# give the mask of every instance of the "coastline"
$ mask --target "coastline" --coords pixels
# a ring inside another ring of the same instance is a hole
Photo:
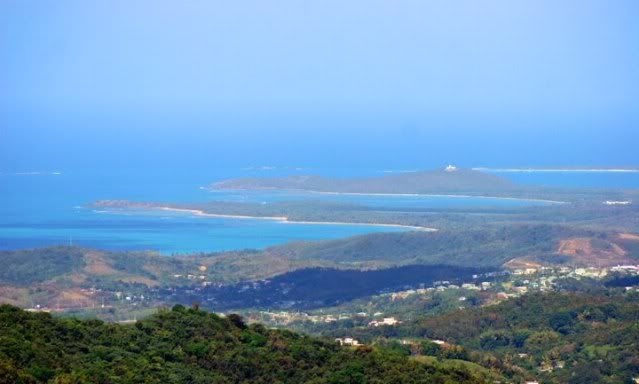
[[[496,168],[476,167],[471,170],[479,171],[503,173],[515,173],[520,172],[524,173],[547,172],[553,172],[564,173],[571,172],[594,173],[639,173],[639,169],[633,168]]]
[[[287,224],[291,224],[330,225],[349,225],[366,226],[387,227],[391,227],[406,228],[414,230],[429,232],[434,232],[438,231],[438,229],[430,227],[415,226],[398,224],[378,223],[349,222],[336,222],[314,221],[300,221],[290,220],[286,220],[281,222]]]
[[[429,227],[415,226],[398,224],[380,223],[329,222],[321,221],[301,221],[291,220],[285,216],[257,216],[241,215],[219,214],[208,213],[198,209],[178,208],[167,206],[161,206],[157,207],[149,207],[150,210],[158,210],[167,211],[188,213],[195,216],[223,218],[246,219],[255,219],[270,220],[286,224],[299,224],[322,225],[350,225],[367,226],[388,227],[405,228],[422,231],[433,232],[438,231],[438,229]]]
[[[189,213],[195,216],[211,217],[224,218],[247,219],[260,219],[278,221],[286,221],[289,219],[284,216],[255,216],[243,215],[221,214],[216,214],[204,212],[203,210],[183,208],[176,208],[168,206],[159,206],[155,207],[151,206],[147,208],[150,210],[159,210],[168,211]]]
[[[530,198],[507,197],[489,196],[474,195],[454,194],[430,194],[408,193],[374,193],[352,192],[327,192],[321,191],[303,190],[311,193],[337,195],[351,195],[374,196],[392,196],[415,197],[439,197],[462,198],[498,199],[505,200],[525,201],[534,202],[541,202],[555,204],[564,204],[568,202],[554,200]]]
[[[539,202],[551,204],[566,204],[569,202],[555,200],[531,198],[492,196],[456,194],[433,194],[411,193],[386,193],[364,192],[345,192],[321,191],[302,189],[280,188],[259,188],[255,189],[245,188],[226,188],[220,189],[209,187],[204,188],[210,192],[223,191],[259,191],[263,190],[270,191],[282,191],[303,192],[315,194],[334,195],[374,196],[401,197],[439,197],[462,198],[498,199],[503,200],[523,201],[534,202]]]

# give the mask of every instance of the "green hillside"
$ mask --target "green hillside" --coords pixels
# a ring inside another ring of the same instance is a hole
[[[424,316],[396,327],[351,329],[348,334],[363,340],[406,338],[421,341],[421,352],[427,355],[441,356],[447,350],[424,340],[443,340],[452,345],[458,345],[468,351],[467,359],[512,377],[533,377],[544,383],[611,383],[619,384],[632,383],[633,378],[639,377],[639,296],[635,293],[621,294],[610,291],[606,294],[558,293],[530,294],[495,305],[459,310],[436,316]]]
[[[238,315],[233,315],[223,318],[203,311],[176,306],[170,311],[164,310],[132,325],[107,324],[96,320],[58,319],[44,313],[30,313],[5,304],[0,309],[0,383],[252,383],[485,383],[480,371],[454,365],[421,363],[396,353],[364,346],[355,348],[341,347],[334,343],[296,334],[288,331],[270,330],[258,324],[247,326]]]
[[[89,285],[99,283],[103,284],[117,281],[131,283],[138,283],[148,285],[160,285],[171,273],[196,268],[196,262],[175,258],[163,257],[156,253],[150,252],[113,252],[66,246],[51,247],[34,249],[0,251],[0,257],[3,263],[3,267],[0,271],[0,284],[9,284],[21,287],[46,282]]]
[[[400,264],[419,264],[428,265],[441,264],[472,267],[499,267],[509,261],[525,257],[530,261],[553,264],[571,263],[580,264],[579,260],[575,257],[557,254],[560,241],[565,238],[589,238],[598,236],[605,239],[606,235],[601,233],[555,225],[514,225],[491,228],[462,230],[445,230],[433,232],[378,233],[328,241],[297,243],[271,248],[272,253],[283,254],[292,259],[324,260],[340,263],[367,263],[371,265]]]

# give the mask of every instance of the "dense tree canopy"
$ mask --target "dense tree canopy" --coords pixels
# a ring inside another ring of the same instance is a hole
[[[364,346],[356,348],[341,347],[334,343],[296,334],[288,331],[270,330],[258,324],[248,326],[236,315],[224,318],[196,309],[187,309],[179,305],[131,325],[110,324],[95,320],[59,319],[44,313],[30,313],[9,305],[2,305],[0,309],[0,383],[32,383],[43,382],[66,383],[327,383],[477,383],[484,380],[464,368],[445,368],[418,362],[398,353]]]
[[[418,340],[441,339],[470,351],[468,359],[512,377],[524,372],[544,382],[551,383],[631,383],[639,374],[639,295],[634,293],[622,294],[610,292],[606,294],[562,293],[553,292],[531,294],[505,301],[499,304],[454,311],[435,316],[424,316],[396,327],[349,329],[349,335],[371,342],[377,338],[387,339],[410,338]],[[420,352],[426,355],[438,355],[438,350],[430,343],[422,343]]]

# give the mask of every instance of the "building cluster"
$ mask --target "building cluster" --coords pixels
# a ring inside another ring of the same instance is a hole
[[[554,291],[559,280],[568,278],[579,279],[589,278],[598,279],[608,277],[612,274],[621,275],[639,275],[639,265],[622,265],[613,267],[593,268],[569,267],[544,267],[517,269],[510,271],[495,272],[473,276],[473,281],[454,285],[451,281],[435,281],[432,287],[405,290],[381,294],[377,297],[386,303],[410,299],[419,296],[428,296],[441,292],[450,292],[453,299],[459,302],[460,308],[473,296],[476,302],[478,293],[482,303],[491,302],[497,302],[532,292]],[[383,326],[392,326],[402,323],[400,319],[386,315],[378,311],[373,313],[361,312],[319,313],[312,314],[301,312],[289,312],[285,311],[275,312],[262,311],[252,319],[276,325],[286,325],[298,321],[306,321],[316,324],[325,324],[350,319],[355,321],[360,326],[376,327]],[[636,287],[628,287],[627,290],[634,290]]]
[[[585,278],[596,279],[602,279],[613,275],[639,275],[639,265],[621,265],[610,267],[544,267],[520,269],[513,270],[510,278],[500,283],[495,285],[493,289],[496,290],[496,298],[500,300],[518,296],[531,292],[541,292],[554,290],[558,281],[571,278],[578,280]],[[626,287],[626,290],[632,290],[636,287]]]
[[[376,327],[390,325],[390,326],[395,325],[401,323],[396,318],[392,317],[386,317],[381,320],[374,320],[368,323],[369,328],[370,327]]]
[[[379,295],[389,297],[391,301],[404,300],[414,295],[425,295],[434,292],[441,292],[449,290],[456,290],[485,291],[489,289],[493,286],[493,282],[486,281],[475,283],[464,283],[460,285],[452,283],[444,280],[445,281],[435,281],[432,287],[415,289],[411,289]]]
[[[331,323],[342,320],[346,320],[359,317],[360,318],[365,318],[369,316],[366,312],[360,312],[352,314],[348,313],[336,314],[310,314],[303,312],[292,312],[282,311],[276,312],[264,311],[260,311],[257,316],[249,316],[250,320],[265,322],[278,325],[287,325],[293,322],[300,321],[307,321],[313,323]]]
[[[172,276],[176,279],[183,279],[194,280],[198,280],[202,281],[206,279],[206,277],[205,275],[185,274],[175,274]]]
[[[614,206],[615,205],[619,205],[623,206],[630,205],[633,203],[630,201],[615,201],[607,200],[602,204]]]

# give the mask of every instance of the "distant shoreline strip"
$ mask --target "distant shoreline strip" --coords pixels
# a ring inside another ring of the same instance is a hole
[[[0,171],[0,175],[16,176],[20,176],[41,175],[62,175],[63,173],[59,171],[36,171],[14,172],[4,172]]]
[[[246,219],[255,219],[270,220],[286,224],[300,224],[323,225],[349,225],[366,226],[389,227],[407,228],[415,230],[433,232],[439,229],[427,227],[385,223],[337,222],[313,221],[301,221],[291,220],[285,216],[257,216],[241,215],[219,214],[208,213],[202,210],[194,209],[167,207],[169,206],[162,206],[160,207],[149,207],[149,209],[157,209],[167,211],[189,213],[195,216],[223,218]]]
[[[503,200],[525,201],[532,202],[540,202],[554,204],[565,204],[568,202],[554,200],[533,198],[513,197],[488,196],[476,195],[452,194],[431,194],[409,193],[381,193],[359,192],[345,192],[323,191],[289,188],[261,188],[257,189],[243,188],[225,188],[221,189],[209,188],[205,188],[208,192],[233,191],[262,191],[266,190],[271,191],[281,191],[302,192],[315,194],[336,195],[374,196],[403,197],[439,197],[462,198],[494,199]]]
[[[621,169],[623,168],[615,169],[596,169],[598,168],[590,169],[556,169],[548,168],[550,169],[538,168],[498,168],[476,167],[471,170],[480,171],[494,172],[513,173],[525,173],[548,172],[552,172],[563,173],[567,172],[584,173],[639,173],[639,169]]]
[[[536,202],[541,202],[557,204],[564,204],[564,201],[559,201],[543,199],[529,198],[507,197],[489,196],[473,195],[451,194],[430,194],[408,193],[370,193],[348,192],[334,192],[316,191],[306,190],[307,192],[319,194],[342,195],[352,195],[375,196],[391,196],[414,197],[439,197],[462,198],[498,199],[505,200],[525,201]]]

